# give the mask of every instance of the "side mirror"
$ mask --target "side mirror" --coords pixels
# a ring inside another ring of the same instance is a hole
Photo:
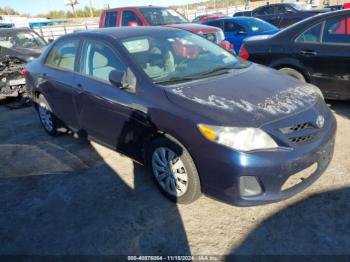
[[[109,75],[109,81],[115,86],[121,88],[125,88],[124,81],[125,77],[125,73],[117,70],[112,70]]]
[[[139,26],[139,24],[135,21],[130,21],[129,23],[128,21],[128,26],[135,27]]]
[[[50,43],[54,42],[54,39],[50,38],[48,39],[48,43]]]

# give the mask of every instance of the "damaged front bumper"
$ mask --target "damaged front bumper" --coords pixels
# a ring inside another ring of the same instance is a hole
[[[275,202],[289,198],[305,189],[318,179],[324,172],[331,161],[334,151],[335,136],[337,123],[333,115],[330,112],[327,119],[327,125],[324,126],[317,138],[311,142],[302,144],[297,146],[291,150],[269,151],[259,151],[248,153],[239,152],[213,143],[197,148],[192,148],[191,153],[194,157],[198,154],[197,150],[204,152],[208,152],[204,158],[196,159],[197,167],[199,171],[202,184],[202,192],[208,196],[233,205],[242,206],[251,206]]]

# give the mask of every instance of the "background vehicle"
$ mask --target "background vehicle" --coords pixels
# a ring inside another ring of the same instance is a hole
[[[190,203],[198,198],[201,192],[228,203],[239,205],[253,205],[267,203],[287,198],[306,188],[324,172],[332,158],[336,125],[335,119],[325,102],[319,89],[311,85],[302,85],[296,80],[269,68],[242,60],[202,37],[179,29],[164,27],[145,27],[141,30],[134,27],[80,32],[62,37],[47,48],[41,57],[27,66],[27,78],[28,92],[35,103],[42,124],[47,133],[55,135],[62,122],[74,131],[79,132],[136,160],[147,165],[161,191],[172,200],[179,203]]]
[[[190,23],[178,13],[171,9],[163,7],[147,6],[144,7],[127,7],[105,10],[101,15],[99,24],[99,28],[127,26],[165,26],[179,28],[202,36],[209,40],[218,44],[227,50],[232,50],[233,48],[224,38],[223,31],[217,28],[203,25]]]
[[[271,37],[253,37],[246,40],[240,51],[240,56],[254,62],[266,65],[282,71],[302,81],[311,83],[317,85],[322,91],[327,98],[340,99],[350,99],[350,10],[340,10],[342,11],[331,12],[310,18],[286,29]]]
[[[191,22],[194,23],[203,23],[214,20],[221,18],[227,17],[224,15],[207,15],[205,16],[201,16],[196,18]]]
[[[48,43],[35,32],[27,28],[11,28],[9,29],[0,29],[0,99],[11,97],[17,97],[23,95],[25,92],[25,80],[22,74],[22,70],[27,62],[28,62],[39,56],[43,49]]]
[[[244,39],[251,36],[260,35],[271,35],[276,33],[280,30],[278,28],[262,20],[256,18],[250,17],[233,17],[229,18],[225,18],[207,22],[204,24],[217,27],[223,30],[225,35],[225,39],[231,43],[234,47],[236,53],[238,54]]]
[[[311,9],[297,3],[282,3],[280,4],[274,4],[262,6],[257,8],[250,12],[244,14],[246,15],[255,17],[266,21],[280,28],[283,28],[302,20],[320,13],[328,12],[331,9]],[[239,12],[234,14],[234,16],[240,16],[244,13]]]

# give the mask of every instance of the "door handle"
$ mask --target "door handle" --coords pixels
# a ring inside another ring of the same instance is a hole
[[[310,57],[311,56],[316,56],[317,54],[317,52],[316,51],[308,50],[302,50],[301,52],[300,50],[300,54],[304,56]]]
[[[83,87],[81,83],[79,83],[76,85],[78,88],[82,88]]]

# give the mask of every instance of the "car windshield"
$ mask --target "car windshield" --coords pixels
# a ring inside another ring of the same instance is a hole
[[[171,84],[177,82],[185,82],[221,74],[227,73],[231,70],[246,67],[251,63],[242,60],[215,44],[199,36],[186,31],[172,31],[162,31],[157,33],[130,38],[126,38],[122,39],[122,43],[132,57],[154,83],[163,84]]]
[[[290,5],[295,9],[299,11],[306,11],[311,9],[311,7],[305,4],[299,3],[291,3]]]
[[[7,48],[31,48],[44,47],[46,44],[45,40],[35,33],[30,31],[16,31],[12,32],[8,32],[4,34],[0,34],[0,46]]]
[[[144,17],[145,17],[149,24],[154,26],[156,25],[177,24],[184,23],[188,23],[188,21],[178,13],[175,11],[171,9],[163,8],[141,8],[140,10]]]
[[[259,19],[253,18],[251,19],[245,19],[239,23],[242,25],[242,26],[249,29],[249,31],[253,32],[260,33],[271,31],[277,31],[278,29],[278,28],[271,24]]]

